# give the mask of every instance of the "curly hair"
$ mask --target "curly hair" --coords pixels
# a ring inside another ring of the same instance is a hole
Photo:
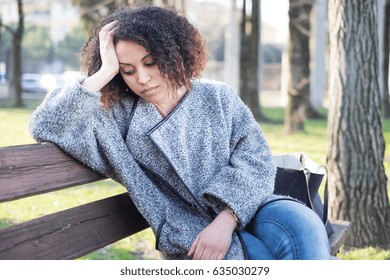
[[[171,9],[154,6],[133,9],[129,8],[120,8],[108,17],[101,21],[83,47],[80,57],[81,69],[87,76],[91,76],[99,70],[102,64],[99,46],[99,32],[103,26],[113,21],[118,21],[115,31],[114,38],[114,44],[120,40],[131,40],[144,47],[152,56],[156,62],[160,72],[173,92],[183,86],[191,88],[190,80],[194,78],[198,78],[205,66],[207,58],[205,42],[197,29],[183,16],[176,11]],[[126,84],[119,73],[105,86],[101,90],[102,95],[101,100],[104,107],[108,108],[111,102],[120,102],[122,96],[131,90]]]

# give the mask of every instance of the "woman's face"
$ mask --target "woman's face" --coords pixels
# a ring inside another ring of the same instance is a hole
[[[144,47],[132,41],[126,40],[121,40],[116,43],[115,49],[120,65],[120,73],[127,86],[136,94],[145,100],[152,103],[158,103],[164,100],[168,95],[168,87],[167,83],[162,76],[156,63],[153,57],[148,53]]]

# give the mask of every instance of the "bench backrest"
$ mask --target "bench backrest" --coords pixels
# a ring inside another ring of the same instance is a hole
[[[145,229],[150,227],[131,201],[127,193],[118,195],[82,205],[25,222],[0,229],[0,259],[75,259]],[[71,187],[105,179],[66,154],[52,143],[37,144],[0,148],[0,203]],[[331,221],[335,232],[329,238],[331,249],[331,254],[335,255],[347,237],[350,231],[350,221]]]
[[[82,205],[25,222],[0,229],[0,259],[75,259],[147,228],[148,224],[137,210],[126,193]],[[53,144],[51,143],[37,144],[0,148],[0,202],[10,201],[101,180],[105,178],[76,161]]]

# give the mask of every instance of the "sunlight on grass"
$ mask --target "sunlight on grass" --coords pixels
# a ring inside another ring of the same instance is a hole
[[[9,202],[0,203],[0,228],[6,227],[14,224],[26,221],[83,204],[125,192],[125,188],[112,180],[102,181],[44,194]],[[154,249],[155,239],[151,229],[147,229],[130,237],[121,240],[85,256],[80,259],[159,259],[159,253]],[[13,109],[6,105],[0,105],[0,147],[29,144],[36,142],[30,135],[28,131],[28,124],[31,114],[40,101],[27,102],[27,107],[22,109]]]
[[[377,248],[372,247],[368,247],[368,248],[359,249],[355,249],[347,251],[341,249],[340,253],[337,255],[340,259],[347,260],[390,260],[390,250],[385,250]]]
[[[106,259],[115,260],[135,260],[140,259],[153,260],[160,259],[158,251],[154,249],[155,238],[151,229],[149,228],[134,235],[128,238],[123,239],[113,244],[82,257],[79,259],[100,260],[108,260]]]
[[[288,135],[284,133],[284,124],[283,126],[284,110],[281,108],[264,108],[265,115],[272,120],[278,121],[281,123],[261,123],[260,125],[269,144],[273,154],[277,154],[297,152],[303,152],[319,164],[325,164],[326,160],[326,120],[309,120],[305,122],[305,130],[292,134]]]
[[[18,109],[0,108],[0,131],[1,135],[0,140],[0,147],[5,146],[13,145],[30,144],[36,142],[29,133],[28,128],[28,122],[31,114],[31,110],[27,109]]]
[[[0,220],[4,221],[8,224],[11,222],[16,223],[33,219],[49,214],[90,202],[121,193],[126,192],[124,187],[110,180],[106,180],[68,189],[62,190],[8,202],[0,203]]]

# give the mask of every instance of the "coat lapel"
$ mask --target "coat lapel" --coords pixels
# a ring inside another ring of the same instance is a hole
[[[223,166],[229,164],[230,150],[226,129],[225,121],[218,108],[218,102],[211,101],[205,97],[189,93],[173,113],[148,131],[147,135],[155,146],[166,159],[189,191],[198,195],[213,176]]]
[[[178,193],[186,202],[202,210],[210,215],[206,205],[201,201],[199,195],[212,177],[221,167],[229,163],[230,148],[227,140],[225,120],[218,112],[218,103],[189,92],[166,118],[162,118],[158,111],[152,104],[140,99],[130,124],[127,140],[128,147],[138,163],[167,182],[171,189]]]
[[[188,190],[175,170],[170,164],[169,158],[161,151],[149,137],[148,132],[158,127],[166,121],[152,104],[140,99],[130,121],[126,143],[134,158],[142,168],[165,183],[165,187],[164,191],[172,194],[172,192],[192,207],[199,207],[197,202],[192,193]],[[175,112],[173,111],[169,116],[169,118],[174,116]],[[170,139],[165,140],[170,141]]]

